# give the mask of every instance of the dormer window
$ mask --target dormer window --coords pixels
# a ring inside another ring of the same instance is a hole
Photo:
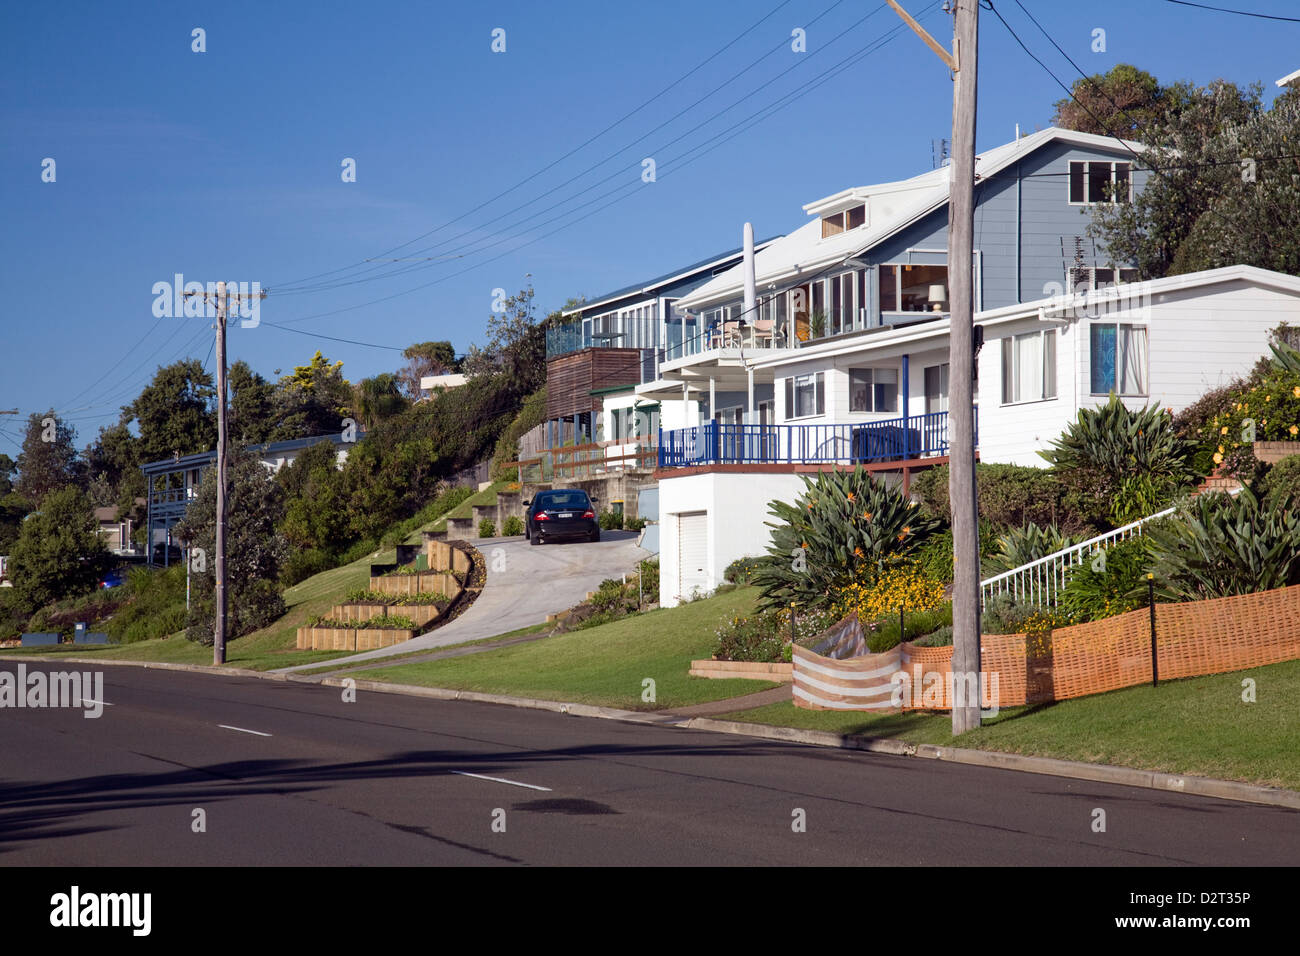
[[[822,239],[862,226],[865,222],[865,204],[860,204],[850,208],[822,218]]]

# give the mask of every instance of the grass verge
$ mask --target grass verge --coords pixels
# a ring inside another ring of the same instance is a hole
[[[1293,703],[1300,698],[1300,661],[1291,661],[1245,671],[1165,682],[1156,688],[1147,685],[1045,705],[1005,709],[977,729],[953,739],[949,714],[873,714],[802,710],[786,702],[720,717],[727,719],[968,748],[1115,765],[1159,772],[1212,777],[1300,790],[1300,714]],[[1244,679],[1253,679],[1258,702],[1242,701]]]
[[[352,672],[356,678],[586,703],[632,710],[663,710],[744,695],[777,686],[763,681],[696,678],[688,676],[690,660],[710,657],[715,643],[714,629],[732,616],[752,609],[756,590],[745,588],[710,599],[694,602],[672,609],[661,609],[538,641],[462,657]],[[654,680],[654,701],[643,700],[646,678]]]

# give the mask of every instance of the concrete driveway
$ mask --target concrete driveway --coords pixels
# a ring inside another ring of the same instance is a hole
[[[488,638],[542,622],[546,616],[577,605],[605,579],[633,571],[651,553],[636,546],[637,533],[623,531],[603,531],[600,542],[566,541],[534,546],[521,537],[477,540],[472,542],[483,555],[487,565],[487,578],[480,596],[459,618],[427,634],[394,646],[336,659],[332,662],[344,667],[356,662],[433,649]],[[279,669],[283,672],[322,667],[323,662]]]

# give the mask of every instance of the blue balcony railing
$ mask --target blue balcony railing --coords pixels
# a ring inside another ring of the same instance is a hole
[[[925,455],[947,455],[949,442],[948,412],[938,412],[899,418],[851,424],[815,425],[726,425],[717,423],[660,432],[658,462],[660,468],[721,464],[804,464],[827,463],[852,464],[910,459]],[[976,409],[976,439],[978,435],[978,417]]]

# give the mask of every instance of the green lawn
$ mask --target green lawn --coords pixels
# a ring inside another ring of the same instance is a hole
[[[756,590],[746,588],[672,609],[659,609],[598,626],[507,648],[462,657],[354,672],[357,678],[603,705],[632,710],[668,709],[753,693],[776,685],[764,681],[697,678],[688,676],[689,661],[711,656],[716,627],[735,614],[752,610]],[[642,701],[643,679],[655,680],[655,702]]]
[[[341,602],[349,591],[366,586],[369,580],[369,564],[394,561],[396,553],[391,549],[376,556],[368,555],[352,563],[313,576],[284,591],[287,613],[270,626],[230,642],[227,646],[227,663],[235,667],[264,670],[328,660],[347,655],[344,651],[299,651],[295,649],[296,629],[314,615],[325,613],[334,604]],[[36,654],[47,653],[89,654],[107,659],[203,664],[212,664],[212,648],[188,641],[179,633],[165,638],[100,648],[61,645],[57,648],[35,648],[2,652],[6,654]]]
[[[507,480],[499,480],[484,490],[479,491],[438,519],[413,533],[407,538],[407,543],[420,543],[422,531],[442,532],[446,530],[447,518],[459,518],[468,519],[473,517],[473,505],[495,505],[498,491],[504,491],[511,482]],[[497,528],[499,535],[501,529]]]
[[[461,643],[442,648],[433,648],[393,655],[383,658],[382,666],[387,666],[390,662],[395,663],[408,659],[442,651],[483,645],[522,636],[534,634],[547,630],[554,625],[539,623],[495,636]],[[299,672],[306,675],[315,675],[329,673],[349,665],[349,660],[336,660],[333,665],[307,669]],[[376,661],[375,666],[381,666],[380,662]]]
[[[951,736],[951,716],[912,713],[880,716],[800,709],[786,702],[723,717],[729,719],[978,749],[1009,752],[1123,766],[1163,772],[1230,779],[1300,790],[1300,660],[1245,671],[1167,682],[1156,688],[1146,685],[1039,707],[1008,709],[958,739]],[[1256,682],[1257,703],[1242,702],[1242,681],[1249,676]]]

